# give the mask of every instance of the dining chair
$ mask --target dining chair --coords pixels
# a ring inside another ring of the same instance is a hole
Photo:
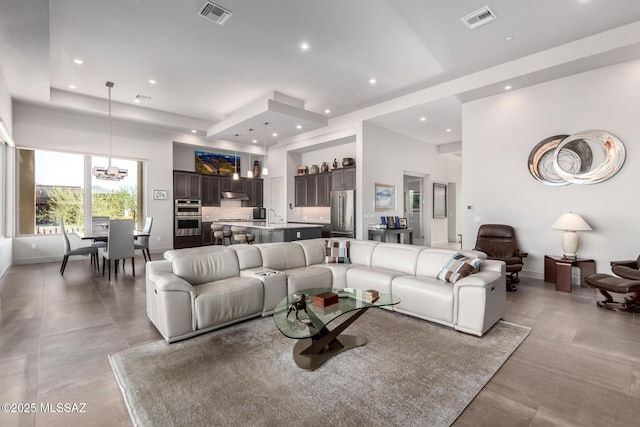
[[[94,247],[89,246],[72,249],[70,243],[68,236],[64,227],[64,221],[62,218],[59,223],[64,246],[64,253],[62,262],[60,270],[61,275],[63,275],[69,258],[70,256],[79,255],[91,255],[91,264],[96,266],[99,272],[98,249]]]
[[[110,218],[103,216],[99,216],[95,217],[92,217],[92,235],[99,235],[109,228],[108,227]],[[106,241],[94,241],[91,246],[100,249],[106,249]]]
[[[134,246],[135,250],[141,250],[146,262],[151,260],[149,249],[150,236],[139,236],[138,239],[138,243],[134,242]],[[147,217],[145,223],[143,230],[143,233],[150,234],[152,227],[153,217]]]
[[[110,281],[111,275],[111,260],[115,260],[114,271],[117,278],[118,265],[118,261],[131,258],[132,264],[132,273],[135,278],[135,266],[134,257],[135,253],[133,236],[134,224],[133,220],[111,220],[109,224],[108,237],[106,249],[103,252],[103,277],[105,268],[105,260],[107,263],[107,267],[109,272],[108,277]]]

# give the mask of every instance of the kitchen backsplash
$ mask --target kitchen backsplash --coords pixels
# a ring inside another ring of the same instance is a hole
[[[202,220],[206,222],[222,219],[253,219],[253,208],[249,207],[241,207],[241,202],[238,200],[221,200],[221,207],[202,207]]]
[[[330,207],[294,207],[288,210],[287,219],[288,222],[300,222],[323,223],[327,224],[331,222],[330,217]]]
[[[202,207],[202,220],[206,222],[215,221],[221,219],[253,219],[253,208],[247,207],[241,207],[241,202],[237,200],[221,200],[221,207]],[[289,222],[330,223],[330,207],[294,207],[286,212],[277,212],[276,218],[272,216],[272,220],[280,221],[285,220]]]

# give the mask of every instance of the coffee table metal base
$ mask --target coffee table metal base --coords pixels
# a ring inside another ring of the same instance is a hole
[[[310,370],[315,370],[327,360],[336,355],[346,350],[366,344],[366,339],[359,337],[339,334],[343,331],[358,318],[367,311],[369,307],[364,307],[356,312],[350,317],[332,330],[328,330],[325,326],[316,337],[300,340],[295,344],[293,352],[294,361],[300,368]]]
[[[314,370],[321,366],[326,361],[332,357],[346,350],[365,345],[367,341],[362,337],[347,335],[340,335],[324,348],[318,352],[313,348],[315,343],[311,338],[300,340],[295,344],[293,351],[293,357],[298,367],[308,370]]]

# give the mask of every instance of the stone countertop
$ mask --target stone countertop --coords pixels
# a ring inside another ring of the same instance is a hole
[[[255,228],[276,230],[277,229],[290,229],[313,228],[320,228],[323,226],[320,224],[288,223],[272,223],[267,226],[266,221],[254,221],[238,222],[218,221],[214,221],[214,223],[226,225],[231,226],[239,226]]]

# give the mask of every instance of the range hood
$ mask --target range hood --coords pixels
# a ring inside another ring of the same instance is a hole
[[[249,198],[247,194],[242,192],[221,192],[221,195],[223,199],[234,200],[249,200]]]

